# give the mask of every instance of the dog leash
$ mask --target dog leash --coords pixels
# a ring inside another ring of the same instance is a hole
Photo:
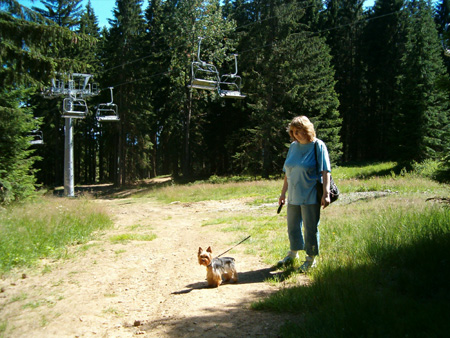
[[[231,250],[242,243],[247,240],[252,236],[250,234],[249,236],[245,238],[235,245],[229,249],[217,256],[215,257],[218,258]]]

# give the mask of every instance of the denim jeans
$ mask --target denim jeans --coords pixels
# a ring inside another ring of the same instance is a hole
[[[287,217],[288,235],[290,243],[290,250],[305,250],[307,255],[311,256],[315,256],[319,254],[319,231],[318,227],[320,222],[320,204],[304,205],[293,205],[287,204]]]

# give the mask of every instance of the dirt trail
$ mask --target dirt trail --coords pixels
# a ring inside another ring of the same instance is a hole
[[[68,260],[53,262],[42,262],[44,268],[34,272],[27,272],[23,279],[20,274],[0,280],[0,323],[7,321],[6,337],[236,337],[276,337],[280,326],[286,320],[287,316],[249,310],[250,303],[265,295],[275,292],[278,288],[263,281],[271,274],[271,267],[264,264],[258,257],[246,254],[244,244],[237,247],[229,255],[236,259],[240,282],[236,284],[225,284],[216,289],[206,288],[206,269],[198,264],[196,256],[199,246],[211,246],[215,254],[223,252],[240,239],[237,234],[220,232],[216,226],[201,226],[206,220],[218,218],[231,212],[262,212],[256,208],[251,208],[241,200],[213,201],[186,204],[178,203],[163,205],[147,199],[95,200],[102,205],[112,214],[115,226],[101,235],[99,240],[89,243],[89,248]],[[133,232],[157,234],[154,241],[133,241],[115,244],[108,240],[113,235]],[[307,282],[306,277],[299,275],[300,283]]]

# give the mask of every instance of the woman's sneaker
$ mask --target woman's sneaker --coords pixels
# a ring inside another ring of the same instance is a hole
[[[294,260],[298,258],[298,253],[295,253],[295,254],[290,251],[289,251],[287,256],[281,260],[277,263],[277,267],[288,266],[293,264]]]
[[[304,263],[300,266],[299,271],[302,272],[306,273],[309,269],[316,267],[317,263],[314,256],[306,256],[306,259]]]

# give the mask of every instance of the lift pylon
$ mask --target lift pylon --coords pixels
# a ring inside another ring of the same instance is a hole
[[[68,75],[63,75],[59,74],[59,78],[51,80],[51,87],[44,90],[42,95],[47,98],[64,97],[62,107],[62,112],[61,116],[65,119],[65,133],[64,156],[64,194],[69,197],[74,197],[74,166],[73,155],[74,151],[73,136],[73,118],[85,118],[88,112],[88,108],[85,99],[98,94],[98,86],[94,84],[90,84],[90,81],[93,76],[91,74],[73,73]]]

